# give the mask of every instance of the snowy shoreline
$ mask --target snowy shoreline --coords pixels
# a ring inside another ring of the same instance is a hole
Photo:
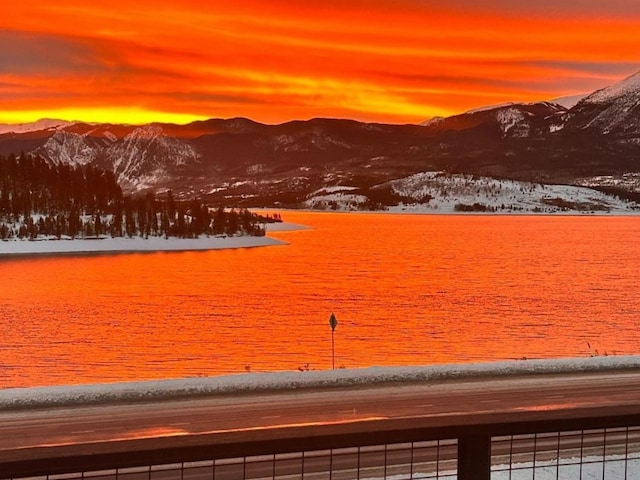
[[[297,372],[248,373],[215,377],[202,377],[102,384],[0,389],[0,409],[25,409],[184,399],[219,395],[258,394],[324,388],[354,388],[434,382],[475,380],[511,376],[578,374],[618,371],[640,370],[640,356],[604,356],[598,357],[495,362],[481,363],[420,366],[383,367]]]
[[[17,239],[0,241],[0,259],[38,256],[59,255],[84,255],[166,252],[201,251],[210,250],[248,248],[283,245],[287,242],[266,236],[259,237],[251,236],[202,236],[195,239],[187,239],[152,237],[146,239],[138,237],[130,238],[112,238],[108,237],[91,239],[55,239],[21,240]],[[266,226],[268,232],[306,229],[304,226],[286,223],[277,223]]]
[[[220,249],[246,248],[287,244],[282,241],[268,237],[238,236],[240,237],[203,237],[195,239],[182,239],[158,237],[145,239],[139,237],[135,238],[114,238],[62,240],[12,240],[0,242],[0,258],[7,257],[13,258],[23,256],[68,254],[81,255],[117,253],[170,252],[210,250]]]

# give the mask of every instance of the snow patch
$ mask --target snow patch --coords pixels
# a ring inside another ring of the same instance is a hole
[[[116,135],[109,131],[104,131],[103,136],[112,142],[116,142],[118,139],[118,137]]]
[[[587,187],[613,187],[630,192],[636,192],[640,193],[640,173],[634,172],[629,172],[621,175],[613,175],[601,176],[587,177],[576,180],[576,184]]]
[[[309,195],[312,196],[323,194],[329,194],[339,192],[344,192],[356,190],[359,188],[358,187],[352,186],[335,185],[337,186],[332,186],[324,187],[315,191]]]
[[[341,211],[362,210],[362,206],[369,202],[369,198],[365,195],[349,193],[359,189],[358,187],[337,185],[322,188],[315,191],[308,195],[306,200],[303,203],[306,208],[321,210],[339,210]]]
[[[258,164],[254,164],[247,167],[246,172],[249,175],[254,175],[259,174],[265,172],[266,168],[265,164],[260,163]]]
[[[500,125],[501,130],[504,136],[505,135],[524,120],[526,119],[525,114],[521,111],[515,108],[508,108],[497,111],[496,117]],[[529,130],[527,125],[526,131],[520,132],[519,136],[524,136],[528,135]]]
[[[420,123],[421,126],[429,126],[438,124],[445,120],[445,118],[441,116],[435,116],[430,119]]]

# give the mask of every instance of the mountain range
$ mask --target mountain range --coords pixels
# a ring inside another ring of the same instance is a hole
[[[338,185],[348,185],[368,194],[383,184],[424,172],[440,171],[547,184],[587,185],[639,193],[639,182],[623,182],[629,175],[640,172],[640,76],[639,72],[618,83],[586,96],[569,108],[560,102],[514,103],[475,110],[446,118],[435,118],[421,125],[393,125],[321,118],[267,126],[244,118],[206,120],[183,125],[154,123],[140,126],[113,124],[93,124],[47,120],[25,125],[0,125],[0,154],[35,153],[54,163],[89,164],[113,171],[124,190],[130,193],[171,189],[176,196],[184,198],[198,196],[213,203],[218,201],[241,206],[274,206],[301,204],[313,191]]]

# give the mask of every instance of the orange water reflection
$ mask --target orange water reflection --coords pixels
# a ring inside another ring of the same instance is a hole
[[[637,267],[640,263],[640,217],[413,216],[373,214],[319,214],[298,212],[283,214],[288,221],[314,226],[312,230],[272,233],[291,245],[243,250],[0,260],[0,283],[4,299],[0,309],[0,387],[106,382],[281,370],[322,369],[331,367],[330,312],[335,312],[340,322],[336,331],[336,366],[406,365],[528,358],[637,353],[640,337],[636,327],[640,298]]]

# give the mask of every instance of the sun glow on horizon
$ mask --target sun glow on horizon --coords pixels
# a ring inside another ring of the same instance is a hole
[[[162,123],[185,124],[200,120],[204,120],[211,117],[199,115],[154,111],[131,107],[120,108],[116,107],[109,107],[105,108],[76,108],[45,110],[19,111],[0,111],[0,123],[13,124],[23,124],[35,122],[42,119],[52,119],[73,122],[140,125],[151,123]]]

